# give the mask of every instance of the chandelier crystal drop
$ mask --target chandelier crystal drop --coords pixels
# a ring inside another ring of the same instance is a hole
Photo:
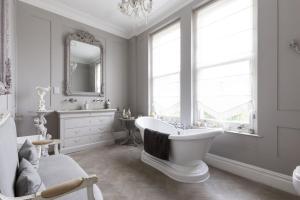
[[[146,18],[146,20],[152,9],[152,0],[122,0],[119,4],[119,8],[122,13],[129,16],[133,16],[139,18]]]

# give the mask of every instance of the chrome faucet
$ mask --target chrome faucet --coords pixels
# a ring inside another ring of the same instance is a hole
[[[63,101],[73,103],[77,102],[77,99],[75,98],[68,98],[70,99],[66,99]]]
[[[183,123],[179,122],[170,122],[168,123],[172,125],[177,129],[184,129],[182,130],[186,129],[186,127]]]
[[[178,122],[167,122],[172,125],[177,129],[185,130],[188,129],[194,129],[197,128],[191,125],[185,125],[184,123]]]
[[[97,98],[92,100],[94,101],[92,102],[103,102],[103,99]]]

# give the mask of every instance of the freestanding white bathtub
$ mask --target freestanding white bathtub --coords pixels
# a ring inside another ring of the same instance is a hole
[[[209,177],[209,170],[207,165],[202,161],[205,155],[208,151],[213,140],[216,136],[222,134],[224,130],[217,128],[211,128],[189,129],[184,130],[178,129],[171,125],[158,119],[150,117],[141,117],[136,120],[135,124],[140,131],[142,139],[144,139],[144,131],[146,128],[164,133],[170,134],[169,138],[170,140],[170,148],[169,161],[163,160],[155,157],[143,151],[141,157],[142,161],[159,170],[171,178],[178,181],[188,183],[196,183],[206,181]]]

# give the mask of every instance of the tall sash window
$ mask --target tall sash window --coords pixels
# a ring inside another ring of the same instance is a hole
[[[160,117],[166,120],[178,120],[180,117],[180,64],[181,61],[180,56],[180,22],[176,22],[152,34],[151,39],[151,55],[150,90],[150,108],[151,112],[156,113]]]
[[[194,87],[194,123],[216,126],[223,126],[227,129],[244,131],[248,130],[253,131],[253,121],[255,110],[255,105],[253,92],[254,88],[253,81],[255,78],[255,33],[254,6],[255,8],[254,0],[219,0],[202,7],[195,11],[194,19],[195,21],[195,64],[196,62],[194,77],[195,82]]]

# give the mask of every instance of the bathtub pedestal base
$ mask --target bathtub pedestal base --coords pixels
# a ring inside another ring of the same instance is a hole
[[[155,157],[143,151],[141,156],[141,160],[145,163],[155,168],[171,178],[177,181],[187,183],[197,183],[206,181],[209,177],[210,176],[208,166],[203,161],[199,161],[198,165],[192,166],[184,166],[175,164],[170,161],[163,160]]]

